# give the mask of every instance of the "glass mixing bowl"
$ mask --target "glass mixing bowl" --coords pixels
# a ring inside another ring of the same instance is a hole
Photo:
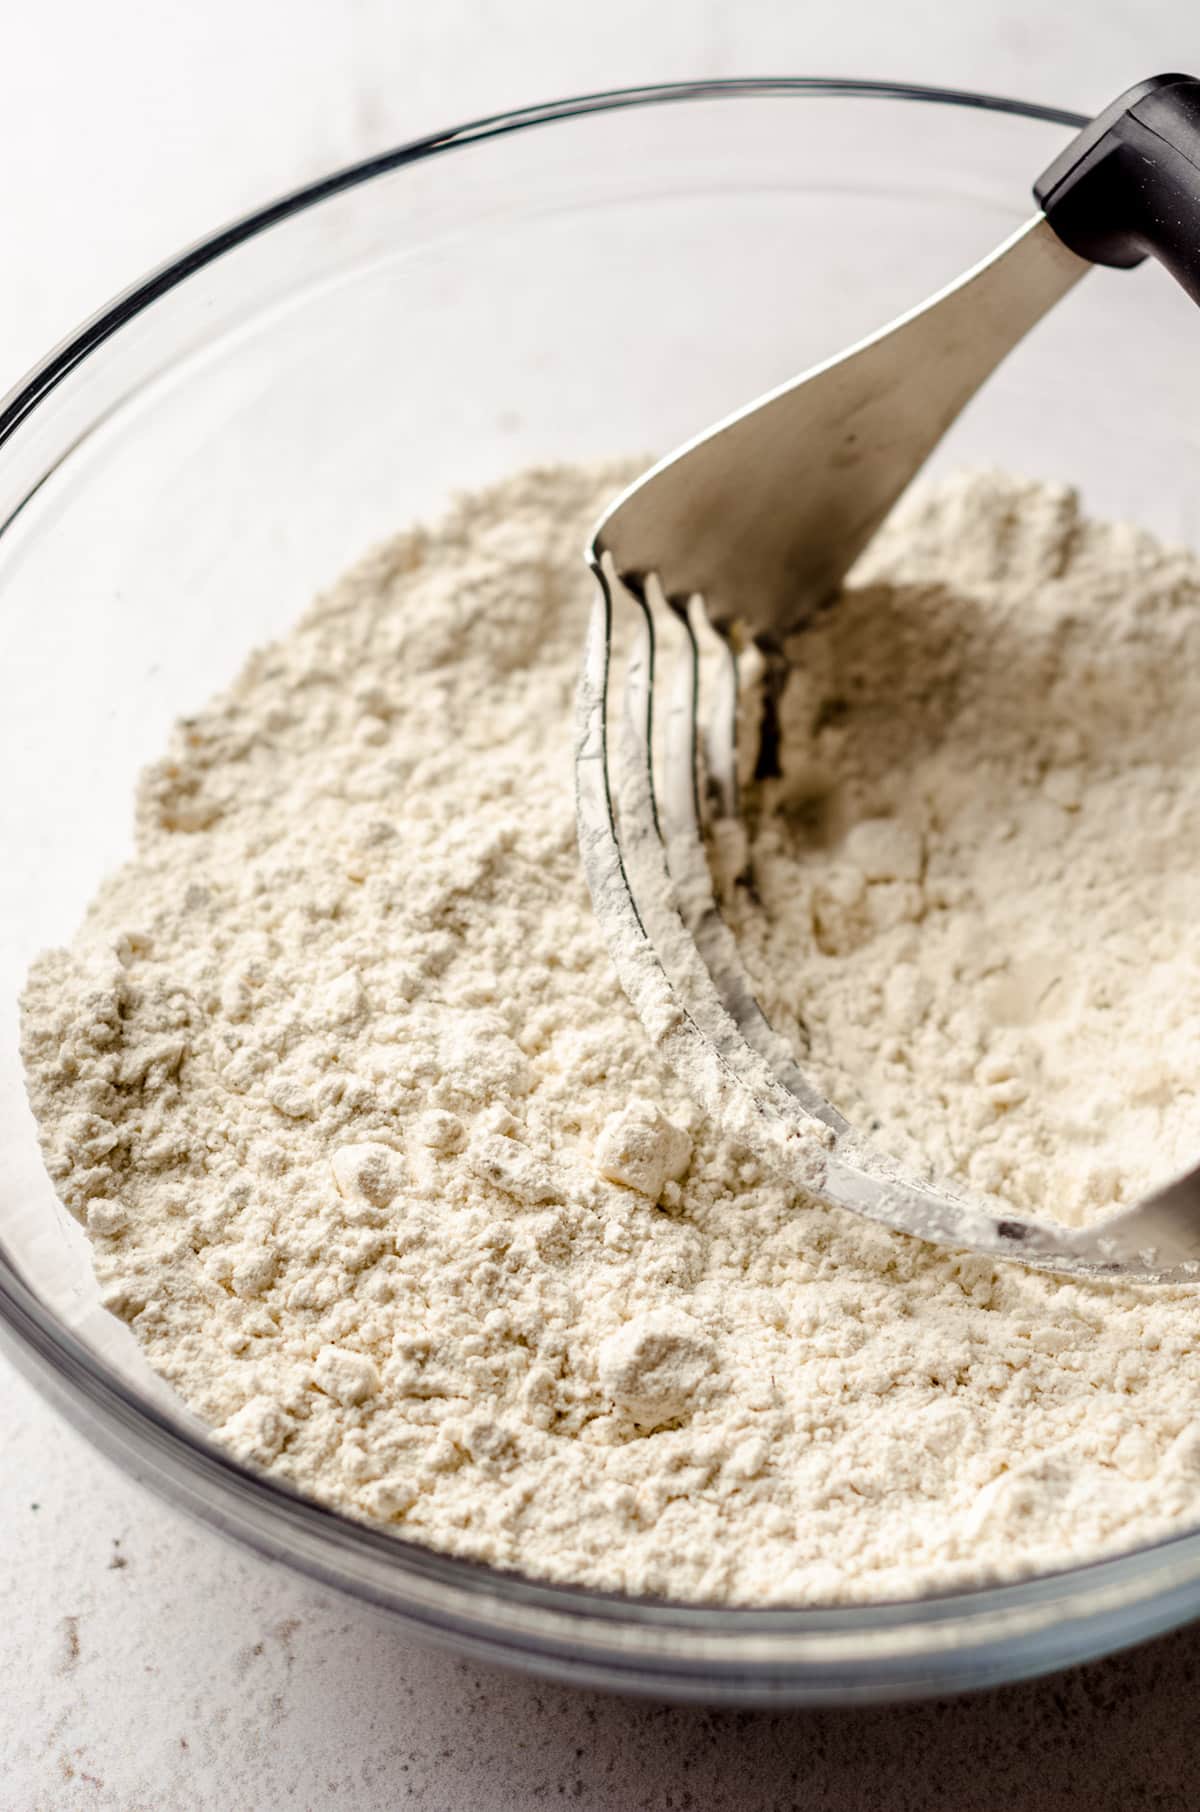
[[[980,1685],[1050,1669],[1159,1632],[1200,1610],[1200,1533],[1018,1585],[873,1607],[748,1611],[677,1605],[552,1587],[432,1553],[341,1517],[234,1463],[150,1371],[126,1329],[99,1309],[82,1234],[57,1203],[40,1161],[17,1058],[15,996],[34,951],[69,937],[101,874],[129,851],[133,779],[175,719],[232,675],[250,645],[285,629],[315,589],[374,540],[520,463],[659,451],[913,304],[989,249],[1030,213],[1029,184],[1080,122],[1070,114],[981,97],[858,83],[768,80],[668,87],[586,98],[474,123],[342,171],[218,233],[138,285],[81,329],[0,405],[0,627],[6,784],[0,799],[0,999],[2,1003],[0,1328],[13,1359],[94,1443],[155,1490],[251,1547],[377,1606],[414,1631],[474,1654],[572,1680],[716,1702],[843,1702]],[[1092,274],[1012,359],[953,431],[937,462],[993,463],[1080,482],[1092,509],[1134,517],[1172,538],[1195,539],[1200,319],[1160,270]]]

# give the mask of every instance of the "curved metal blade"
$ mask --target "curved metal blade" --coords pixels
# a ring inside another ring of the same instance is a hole
[[[841,354],[750,404],[675,450],[619,496],[594,530],[589,558],[595,565],[607,552],[621,575],[658,574],[669,597],[701,593],[714,623],[743,622],[753,633],[780,635],[803,624],[837,589],[846,572],[954,419],[1004,357],[1091,266],[1068,251],[1040,213],[972,269],[919,306]]]

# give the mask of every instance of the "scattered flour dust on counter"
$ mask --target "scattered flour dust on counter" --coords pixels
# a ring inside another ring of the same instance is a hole
[[[524,473],[373,553],[176,735],[139,790],[137,857],[103,885],[73,946],[37,960],[23,1002],[24,1058],[49,1170],[64,1202],[87,1223],[105,1302],[232,1451],[349,1513],[440,1549],[563,1581],[688,1598],[764,1604],[899,1596],[1074,1562],[1200,1520],[1200,1303],[1193,1292],[1080,1285],[935,1250],[799,1198],[702,1118],[660,1066],[614,978],[579,875],[569,753],[573,687],[591,582],[578,557],[584,530],[628,472],[618,467]],[[1200,647],[1200,571],[1132,531],[1083,523],[1068,492],[982,477],[924,492],[887,531],[812,644],[783,702],[785,778],[750,791],[748,843],[728,880],[729,908],[771,1008],[841,1103],[899,1149],[1027,1207],[1085,1220],[1138,1186],[1153,1154],[1168,1163],[1196,1151],[1197,965],[1191,913],[1200,795],[1192,744]]]

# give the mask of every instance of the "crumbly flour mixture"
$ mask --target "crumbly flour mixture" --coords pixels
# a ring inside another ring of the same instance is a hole
[[[768,1016],[806,1056],[824,1092],[897,1156],[1028,1213],[1085,1225],[1200,1160],[1200,943],[1194,935],[1200,799],[1195,753],[1195,660],[1200,647],[1200,563],[1126,527],[1083,521],[1071,490],[993,477],[956,479],[917,496],[879,535],[841,602],[796,643],[782,710],[783,776],[751,795],[752,858],[746,875],[727,869],[723,897]]]
[[[660,1065],[614,980],[579,872],[573,818],[569,714],[591,581],[578,558],[585,528],[627,473],[619,468],[527,472],[375,552],[177,733],[140,788],[137,857],[103,886],[74,944],[37,961],[22,1006],[28,1082],[54,1184],[89,1230],[106,1305],[128,1321],[150,1359],[237,1454],[344,1510],[446,1551],[596,1587],[756,1604],[891,1597],[1069,1563],[1200,1519],[1200,1302],[1192,1291],[1084,1286],[931,1249],[797,1197],[699,1115]],[[1200,985],[1191,903],[1200,796],[1193,745],[1200,634],[1200,568],[1129,530],[1083,523],[1070,493],[987,476],[927,490],[885,531],[834,613],[810,635],[784,702],[783,777],[749,790],[747,847],[725,872],[726,902],[769,1009],[837,1101],[896,1150],[1026,1209],[1084,1220],[1200,1150],[1196,1090]]]

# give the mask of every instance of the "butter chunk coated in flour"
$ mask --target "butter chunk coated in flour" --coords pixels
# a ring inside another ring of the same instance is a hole
[[[1200,1516],[1200,1318],[1193,1292],[1083,1286],[938,1251],[832,1211],[796,1193],[697,1111],[657,1060],[616,983],[579,874],[570,770],[572,696],[591,582],[577,555],[585,530],[630,471],[619,467],[525,472],[373,552],[178,729],[138,792],[136,857],[102,885],[74,942],[35,963],[23,1000],[24,1059],[50,1177],[90,1236],[103,1300],[230,1451],[341,1509],[452,1553],[592,1586],[755,1604],[895,1597],[1062,1565],[1181,1527]],[[1022,1209],[1086,1222],[1199,1151],[1200,967],[1191,933],[1200,800],[1193,749],[1200,599],[1196,562],[1129,529],[1087,523],[1068,490],[986,475],[919,492],[873,546],[837,607],[812,630],[780,702],[783,777],[746,786],[747,832],[713,839],[724,904],[771,1017],[828,1094],[895,1151]]]

